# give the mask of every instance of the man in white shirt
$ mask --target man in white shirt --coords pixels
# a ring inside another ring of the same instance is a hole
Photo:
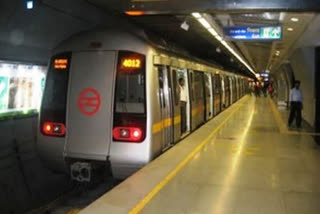
[[[301,111],[303,107],[303,100],[302,91],[299,89],[300,85],[300,81],[295,81],[295,87],[291,89],[289,99],[291,107],[290,112],[288,123],[289,128],[294,119],[296,119],[296,124],[299,129],[301,126]]]
[[[187,97],[187,90],[185,86],[185,82],[183,78],[179,78],[180,95],[180,99],[181,117],[181,133],[182,135],[185,131],[186,133],[186,115]]]

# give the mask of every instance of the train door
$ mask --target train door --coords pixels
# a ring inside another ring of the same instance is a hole
[[[232,82],[233,86],[232,90],[233,96],[232,100],[234,100],[231,102],[235,103],[237,99],[237,88],[236,81],[235,77],[232,77]]]
[[[213,114],[217,115],[221,110],[221,91],[222,91],[221,87],[221,83],[220,76],[219,74],[215,74],[213,80],[214,78],[214,107],[215,113]]]
[[[191,114],[191,130],[197,129],[196,128],[197,120],[196,115],[197,107],[195,91],[195,83],[194,71],[190,70],[189,69],[189,74],[190,96],[190,102],[191,110],[190,108]]]
[[[226,77],[220,76],[221,81],[220,79],[221,94],[221,101],[220,99],[221,104],[221,108],[224,107],[225,107],[225,100],[226,96],[225,91],[226,93],[225,88],[225,81],[226,81],[228,80],[224,78]]]
[[[241,97],[242,91],[242,87],[241,80],[239,77],[238,82],[238,86],[239,88],[238,99],[242,98]]]
[[[170,121],[171,121],[173,116],[172,107],[172,98],[169,85],[168,76],[168,71],[167,67],[163,66],[158,68],[159,86],[160,110],[161,108],[160,115],[161,121],[160,121],[162,129],[161,134],[162,144],[164,149],[170,146],[173,142],[173,128]]]
[[[234,104],[233,103],[233,99],[234,95],[233,91],[234,92],[233,90],[234,86],[232,79],[232,77],[230,77],[228,78],[229,82],[230,94],[230,105]]]
[[[171,68],[169,71],[169,85],[171,94],[172,104],[172,108],[173,116],[170,123],[172,124],[173,128],[174,143],[175,142],[176,142],[180,139],[181,133],[181,114],[180,109],[181,111],[180,102],[180,89],[178,80],[178,76],[177,69],[175,68]]]
[[[195,71],[194,74],[194,89],[196,102],[196,114],[197,122],[196,126],[198,127],[204,123],[205,121],[205,93],[204,78],[204,74],[203,72]]]
[[[178,86],[180,89],[179,99],[180,101],[180,122],[181,138],[188,134],[190,131],[190,120],[191,120],[190,116],[190,112],[191,106],[189,97],[189,85],[188,74],[187,69],[176,69],[178,77]]]
[[[206,120],[209,120],[213,115],[213,104],[212,83],[211,74],[209,73],[204,73],[204,77],[205,83],[204,82],[205,90],[206,108]]]
[[[231,106],[230,105],[230,86],[229,77],[226,77],[225,86],[225,107]]]
[[[112,137],[112,123],[113,113],[112,104],[114,81],[116,54],[114,51],[104,51],[98,54],[95,52],[77,52],[73,53],[72,57],[70,81],[67,114],[67,123],[68,131],[66,135],[67,142],[64,149],[64,155],[68,157],[81,158],[100,160],[105,160],[108,155]],[[145,108],[138,108],[139,111]],[[90,75],[87,74],[90,70]]]

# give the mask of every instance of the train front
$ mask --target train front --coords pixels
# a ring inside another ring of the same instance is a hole
[[[47,76],[46,83],[40,114],[38,140],[37,146],[42,160],[52,169],[59,171],[70,173],[72,178],[79,181],[90,181],[95,170],[100,171],[101,168],[107,168],[113,163],[112,171],[115,177],[123,177],[127,176],[149,160],[150,156],[148,153],[149,147],[146,142],[146,124],[145,55],[130,51],[104,51],[86,51],[62,52],[55,55],[51,58]]]

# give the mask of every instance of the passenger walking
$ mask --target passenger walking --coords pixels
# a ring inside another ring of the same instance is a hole
[[[296,125],[299,129],[301,126],[301,112],[303,108],[303,97],[302,92],[300,89],[300,81],[295,81],[295,87],[291,89],[289,98],[290,104],[290,113],[288,122],[288,126],[290,127],[294,119],[296,120]]]
[[[185,133],[186,131],[186,116],[187,98],[187,90],[185,86],[185,80],[182,78],[180,78],[179,81],[180,93],[180,97],[181,119],[181,134]]]
[[[259,82],[256,82],[254,88],[255,89],[255,93],[256,97],[260,97],[260,90],[261,88]]]
[[[262,92],[263,90],[264,97],[267,97],[267,85],[265,82],[262,87]]]
[[[273,92],[274,90],[272,84],[273,83],[269,83],[268,88],[268,92],[271,98],[272,96],[273,98]]]

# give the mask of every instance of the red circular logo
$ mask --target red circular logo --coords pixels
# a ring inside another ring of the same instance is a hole
[[[91,116],[97,113],[99,110],[101,103],[100,95],[98,91],[96,89],[92,88],[85,88],[87,89],[83,89],[79,95],[78,100],[78,106],[81,112],[86,115],[89,116]]]

